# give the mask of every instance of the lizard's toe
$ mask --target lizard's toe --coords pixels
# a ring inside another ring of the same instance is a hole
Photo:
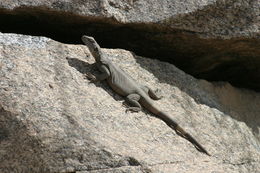
[[[130,107],[126,109],[126,113],[130,111],[131,112],[139,112],[140,110],[140,108],[138,107]]]

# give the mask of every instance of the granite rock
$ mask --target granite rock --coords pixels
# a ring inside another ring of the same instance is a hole
[[[1,20],[0,32],[11,33],[16,33],[48,37],[60,42],[73,44],[80,43],[80,37],[84,34],[94,36],[103,47],[116,48],[120,48],[133,51],[138,55],[153,58],[172,63],[187,73],[199,78],[214,81],[227,81],[236,86],[260,91],[260,52],[259,29],[260,24],[259,20],[260,8],[259,0],[173,0],[57,0],[0,0],[0,22]]]
[[[145,110],[138,113],[127,113],[123,98],[116,94],[103,82],[95,84],[89,82],[82,74],[89,72],[97,73],[93,65],[94,59],[90,54],[86,46],[65,44],[43,37],[38,37],[0,33],[0,172],[40,172],[121,173],[125,172],[134,173],[156,173],[161,172],[165,173],[180,172],[192,173],[201,172],[257,173],[260,169],[260,138],[259,131],[260,94],[249,90],[235,88],[227,83],[210,83],[204,80],[198,80],[180,70],[171,64],[138,56],[131,52],[120,49],[102,49],[112,62],[117,64],[138,81],[149,86],[154,89],[161,88],[164,98],[157,103],[159,107],[172,115],[180,125],[194,136],[213,155],[210,157],[197,151],[192,144],[179,136],[163,122]]]

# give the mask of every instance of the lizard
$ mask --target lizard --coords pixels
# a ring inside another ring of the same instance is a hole
[[[118,94],[126,98],[126,102],[131,106],[125,111],[131,111],[136,112],[141,111],[143,106],[147,110],[152,113],[166,123],[170,127],[175,130],[177,134],[191,142],[197,150],[210,156],[206,149],[201,145],[188,133],[182,128],[178,124],[171,116],[160,110],[153,100],[158,100],[162,97],[157,96],[156,92],[155,92],[148,87],[139,84],[129,75],[119,67],[115,64],[114,64],[106,58],[99,45],[94,38],[89,36],[83,35],[81,38],[83,42],[88,48],[95,60],[95,64],[101,73],[97,75],[94,75],[90,73],[86,73],[85,76],[92,82],[97,82],[101,81],[106,80],[110,87]]]

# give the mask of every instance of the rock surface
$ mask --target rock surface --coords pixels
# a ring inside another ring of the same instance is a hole
[[[160,88],[164,97],[157,105],[170,114],[211,153],[212,158],[200,153],[186,140],[179,136],[163,122],[146,111],[135,113],[126,113],[122,98],[116,94],[104,83],[93,84],[84,79],[83,74],[90,71],[96,73],[93,66],[94,60],[85,45],[69,45],[60,43],[44,37],[38,37],[10,34],[0,34],[0,172],[67,172],[90,173],[121,173],[125,172],[142,173],[163,173],[182,172],[191,173],[202,172],[257,173],[260,169],[260,116],[260,94],[252,91],[239,89],[233,87],[227,83],[211,83],[193,78],[170,64],[142,57],[136,56],[131,52],[119,49],[103,49],[109,59],[120,66],[134,78],[154,89]]]
[[[111,18],[120,23],[157,23],[161,26],[168,25],[173,28],[178,28],[182,30],[187,30],[195,32],[199,34],[204,35],[219,37],[231,38],[241,36],[255,37],[259,32],[259,22],[257,17],[260,13],[259,5],[260,5],[258,0],[233,0],[229,1],[225,0],[191,0],[187,1],[179,0],[171,1],[173,0],[75,0],[18,0],[6,1],[0,1],[0,7],[7,9],[11,9],[29,7],[37,7],[48,8],[53,10],[69,12],[85,16],[100,17]]]
[[[227,81],[239,87],[248,88],[260,91],[260,48],[259,32],[260,24],[259,20],[260,10],[260,5],[259,0],[190,0],[188,1],[178,0],[65,0],[0,0],[0,19],[1,21],[0,32],[17,33],[32,35],[43,35],[58,41],[75,44],[80,42],[81,35],[85,34],[94,36],[103,47],[117,48],[121,48],[134,51],[136,54],[148,57],[155,58],[172,63],[186,72],[196,77],[213,81]]]

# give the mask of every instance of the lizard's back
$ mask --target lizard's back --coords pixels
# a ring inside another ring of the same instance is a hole
[[[111,63],[106,64],[108,67],[110,72],[110,76],[107,80],[107,81],[113,90],[114,90],[119,94],[123,96],[126,96],[130,94],[137,93],[140,88],[140,85],[131,78],[133,77],[130,76],[120,68],[117,66]]]

